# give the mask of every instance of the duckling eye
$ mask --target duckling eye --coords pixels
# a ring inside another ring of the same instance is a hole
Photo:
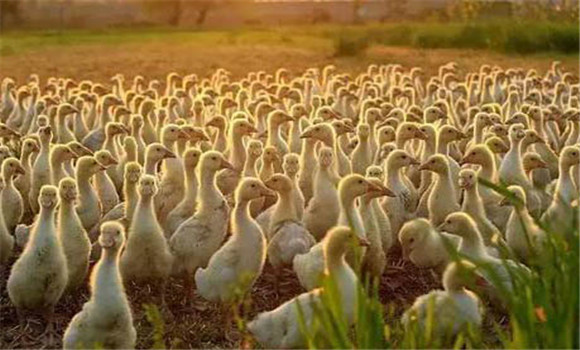
[[[407,157],[408,156],[404,155],[400,157],[403,159],[406,159]]]
[[[251,187],[254,188],[257,186],[254,184],[252,184]]]
[[[217,157],[212,157],[212,160],[217,160]]]
[[[476,152],[471,152],[471,155],[474,155],[472,156],[476,155]]]
[[[414,238],[411,238],[409,241],[409,243],[412,243],[410,244],[414,243]]]
[[[413,129],[410,127],[408,127],[407,130],[410,131]]]
[[[447,224],[451,224],[451,220],[447,220],[446,222]]]
[[[161,148],[156,148],[156,151],[161,151]]]
[[[576,156],[577,154],[577,152],[572,152],[572,156]]]

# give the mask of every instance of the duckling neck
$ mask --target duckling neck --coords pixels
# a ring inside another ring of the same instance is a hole
[[[464,229],[466,232],[466,236],[461,240],[461,244],[460,251],[464,254],[468,255],[471,257],[481,258],[487,255],[483,241],[481,237],[477,233],[472,231],[474,229]]]
[[[558,200],[569,204],[573,200],[575,193],[577,193],[574,189],[575,187],[570,174],[571,167],[567,165],[560,162],[559,167],[559,177],[556,184],[556,188],[554,193],[554,198],[558,198]]]
[[[485,212],[481,198],[479,194],[477,186],[476,185],[468,188],[464,191],[465,194],[462,211],[469,213],[476,213],[479,215],[485,216],[484,214]]]
[[[497,172],[496,165],[493,159],[493,156],[489,157],[485,157],[485,158],[481,163],[481,168],[479,172],[478,171],[478,176],[489,181],[495,181],[496,176]]]
[[[327,253],[326,258],[326,266],[330,275],[336,276],[339,271],[346,269],[350,269],[347,263],[343,252],[336,252],[332,251]]]
[[[401,176],[401,168],[395,168],[389,164],[387,166],[387,175],[386,173],[387,182],[389,186],[399,188],[405,186],[403,183]]]
[[[252,224],[253,220],[250,215],[250,201],[245,200],[241,200],[236,203],[234,210],[233,219],[233,225],[232,232],[235,234],[244,235],[246,232],[245,228]]]
[[[215,171],[206,170],[202,168],[200,174],[201,179],[200,180],[199,195],[200,213],[203,212],[212,210],[217,207],[221,206],[224,201],[222,194],[219,191],[216,185],[215,178]]]
[[[448,153],[448,146],[450,142],[447,140],[440,138],[438,142],[437,143],[437,153],[447,155]]]
[[[476,122],[475,124],[474,131],[473,142],[475,145],[479,144],[483,142],[483,136],[484,126],[480,123]]]
[[[190,170],[186,172],[185,177],[186,178],[185,183],[185,193],[184,200],[189,203],[195,203],[195,202],[197,198],[198,182],[196,174],[195,169],[190,169]]]
[[[348,225],[358,236],[364,238],[365,236],[365,232],[361,217],[355,206],[355,199],[350,195],[344,191],[339,192],[341,210],[339,219],[339,223]]]
[[[256,168],[256,162],[258,158],[257,156],[253,155],[248,155],[245,162],[243,172],[244,176],[249,177],[257,177]]]
[[[236,170],[241,171],[244,167],[245,160],[246,156],[243,141],[243,135],[237,134],[239,133],[232,132],[231,142],[232,148],[230,159],[233,165]]]
[[[284,221],[297,221],[298,219],[291,190],[278,193],[279,198],[274,211],[271,221],[271,226]]]
[[[54,214],[55,208],[46,208],[41,206],[38,223],[35,232],[38,233],[45,234],[49,233],[52,238],[54,231],[54,225],[55,221],[54,220],[55,216]]]
[[[159,161],[159,160],[152,159],[151,157],[147,157],[145,161],[145,167],[144,165],[145,170],[145,174],[151,175],[155,175],[157,171],[157,165]]]
[[[92,297],[96,304],[103,305],[103,307],[97,308],[102,311],[107,310],[113,305],[118,305],[111,302],[113,301],[122,299],[124,303],[124,290],[122,285],[122,281],[118,266],[118,260],[120,253],[120,249],[103,249],[102,257],[95,268],[95,272],[91,281]]]

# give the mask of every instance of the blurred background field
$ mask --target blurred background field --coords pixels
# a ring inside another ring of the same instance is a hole
[[[159,78],[171,72],[206,74],[218,66],[228,69],[235,75],[241,75],[250,70],[273,70],[283,65],[295,71],[332,62],[346,70],[357,72],[372,62],[397,62],[409,66],[421,66],[430,73],[440,64],[454,60],[467,69],[475,69],[484,62],[504,66],[546,69],[552,60],[561,60],[570,70],[578,67],[578,0],[545,1],[433,0],[331,1],[326,2],[296,1],[277,2],[156,0],[144,1],[91,0],[85,1],[50,1],[8,0],[0,2],[3,28],[0,46],[0,75],[9,75],[19,79],[27,77],[33,70],[42,75],[63,75],[103,80],[120,71],[129,75],[139,74]]]

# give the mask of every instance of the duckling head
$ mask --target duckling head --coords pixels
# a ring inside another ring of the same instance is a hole
[[[262,157],[264,163],[269,163],[278,162],[280,159],[279,153],[277,149],[273,146],[269,146],[264,149]]]
[[[443,285],[445,290],[450,291],[457,291],[462,289],[465,287],[473,286],[481,277],[476,274],[476,266],[472,263],[466,260],[462,260],[458,262],[453,262],[448,265],[443,275],[442,280]]]
[[[2,123],[0,123],[0,137],[20,137],[20,133],[14,130],[6,125]]]
[[[64,104],[60,104],[57,110],[57,114],[61,116],[66,116],[70,114],[79,112],[79,110],[74,106],[68,103],[62,103]]]
[[[171,158],[176,158],[176,155],[170,150],[164,146],[160,143],[153,143],[149,145],[148,144],[146,151],[146,158],[155,161],[160,161],[164,159]]]
[[[108,150],[100,150],[95,153],[95,158],[99,163],[105,167],[107,167],[118,164],[118,162],[112,155]]]
[[[485,141],[485,143],[493,153],[500,154],[507,153],[505,152],[509,151],[509,146],[500,138],[496,136],[492,136]]]
[[[2,165],[2,175],[4,178],[11,177],[15,175],[21,175],[25,174],[25,170],[18,159],[13,157],[8,158],[3,161]]]
[[[79,158],[77,162],[77,170],[76,174],[89,177],[97,173],[106,169],[106,168],[97,161],[95,157],[91,156],[84,156]]]
[[[529,129],[525,131],[525,135],[522,142],[528,145],[539,143],[545,143],[545,141],[535,130]]]
[[[361,140],[367,140],[370,135],[371,130],[370,129],[370,125],[366,123],[362,123],[357,126],[357,135],[360,141]]]
[[[384,180],[384,173],[383,169],[379,166],[375,165],[372,165],[368,167],[366,171],[366,177],[369,178],[375,178],[381,180],[381,181]]]
[[[444,125],[439,129],[438,136],[441,141],[449,142],[454,141],[460,140],[467,137],[467,135],[462,132],[458,129],[457,128],[450,125]]]
[[[404,122],[400,123],[397,129],[397,136],[403,140],[410,140],[416,138],[421,138],[425,136],[422,133],[419,128],[419,124],[412,122]]]
[[[193,171],[197,166],[199,162],[201,156],[201,152],[199,149],[195,148],[190,148],[185,151],[183,155],[184,167],[189,171]]]
[[[336,226],[329,230],[324,241],[323,251],[326,263],[334,263],[340,260],[353,244],[364,247],[368,247],[370,244],[366,238],[359,237],[349,228],[345,226]]]
[[[353,199],[360,196],[373,191],[381,191],[384,189],[373,184],[361,175],[357,174],[351,174],[342,178],[339,183],[338,189],[340,196],[342,200],[355,200]]]
[[[59,183],[59,195],[61,202],[67,201],[68,202],[72,202],[76,200],[78,195],[77,186],[76,181],[69,177],[64,177]]]
[[[125,237],[124,228],[121,224],[115,221],[109,221],[102,224],[100,230],[99,243],[103,249],[108,250],[112,250],[119,251],[123,245],[125,241]]]
[[[520,123],[515,123],[517,124],[512,124],[509,129],[509,136],[510,140],[517,141],[522,141],[525,136],[525,129],[524,125]]]
[[[434,172],[438,174],[443,174],[447,172],[449,168],[449,164],[447,159],[444,155],[440,154],[436,154],[429,157],[424,163],[420,165],[418,169],[422,171],[425,170]]]
[[[71,151],[76,154],[77,157],[80,157],[88,155],[93,155],[93,152],[89,149],[80,143],[76,141],[72,141],[66,144]]]
[[[418,137],[420,139],[425,141],[428,140],[435,140],[436,138],[436,130],[434,126],[430,124],[423,124],[419,129],[420,133]]]
[[[472,169],[462,169],[459,173],[458,184],[460,188],[465,189],[470,189],[474,187],[477,183],[477,176],[476,172]]]
[[[224,156],[220,152],[216,151],[209,151],[204,153],[201,157],[200,162],[201,168],[206,171],[216,172],[222,169],[227,169],[234,170],[233,165],[226,160]]]
[[[274,174],[268,179],[264,182],[266,187],[279,193],[286,193],[292,191],[292,183],[291,179],[287,176],[283,174]]]
[[[150,175],[143,175],[139,181],[139,194],[143,197],[148,197],[146,198],[153,197],[157,193],[157,189],[156,180],[154,176]]]
[[[476,225],[474,221],[468,214],[461,212],[455,212],[448,215],[444,221],[438,228],[439,231],[444,231],[458,236],[464,239],[468,239],[473,237],[477,231]]]
[[[528,119],[527,115],[522,112],[517,112],[510,118],[506,121],[506,124],[509,125],[520,124],[524,125],[528,123]]]
[[[189,136],[183,132],[179,126],[175,124],[169,124],[165,126],[164,127],[162,131],[162,139],[166,142],[174,142],[181,138],[181,139],[185,139]]]
[[[244,201],[248,201],[262,197],[267,196],[274,196],[274,192],[267,188],[259,179],[253,178],[248,177],[243,180],[238,187],[236,193],[236,202]]]
[[[577,146],[566,146],[562,151],[560,155],[560,164],[568,168],[579,164],[580,162],[580,148]]]
[[[418,165],[421,163],[411,156],[404,150],[396,149],[389,154],[387,158],[387,166],[392,169],[398,169],[412,165]]]
[[[322,146],[324,147],[321,147],[318,153],[318,159],[320,167],[325,168],[327,168],[331,166],[334,162],[334,152],[331,147],[326,146]]]
[[[39,137],[42,143],[50,143],[52,140],[53,135],[52,131],[52,127],[49,125],[45,125],[47,126],[41,127],[38,131]]]
[[[429,123],[433,123],[438,120],[445,119],[447,119],[447,115],[439,108],[435,106],[430,106],[424,110],[424,118],[425,122]]]
[[[396,144],[393,142],[389,142],[381,145],[380,149],[379,156],[381,162],[386,159],[387,159],[390,154],[395,150],[397,149]]]
[[[386,142],[390,142],[395,141],[395,130],[392,126],[386,125],[384,125],[378,129],[378,136],[379,142],[380,144],[384,144]]]
[[[528,152],[524,154],[522,161],[523,167],[526,172],[529,172],[533,170],[543,168],[547,168],[547,164],[543,160],[540,155],[534,152]]]
[[[300,138],[305,139],[311,138],[323,142],[327,145],[331,145],[333,141],[334,137],[334,133],[333,128],[328,124],[323,122],[321,123],[315,124],[308,127],[304,130],[300,136]]]
[[[205,125],[207,127],[213,127],[222,130],[226,129],[227,121],[225,117],[220,115],[216,115],[208,121]]]
[[[262,155],[263,151],[263,145],[261,141],[257,140],[250,140],[248,143],[246,152],[248,157],[252,157],[255,159],[259,158]]]
[[[481,145],[476,145],[466,152],[460,163],[463,164],[473,164],[482,165],[490,161],[493,161],[493,156],[492,152],[488,146],[480,144]]]
[[[58,202],[57,195],[58,191],[55,186],[48,185],[44,185],[41,189],[40,194],[38,200],[39,203],[42,208],[50,209],[54,209]]]
[[[294,153],[289,153],[283,156],[283,169],[286,175],[290,177],[292,177],[298,173],[300,169],[300,162],[298,154]]]
[[[235,134],[243,136],[244,135],[251,135],[258,132],[258,130],[246,119],[237,119],[232,122],[232,129]]]
[[[433,229],[431,222],[423,218],[419,218],[407,222],[402,226],[399,235],[399,241],[401,245],[403,253],[403,257],[408,260],[410,256],[415,249],[422,244],[422,242],[430,233]]]
[[[300,103],[295,103],[291,108],[291,115],[295,121],[299,121],[302,118],[307,116],[308,115],[308,111],[304,104]]]
[[[382,120],[382,116],[380,108],[372,107],[366,110],[365,115],[365,119],[368,124],[373,125],[377,122],[381,120]]]
[[[78,155],[72,151],[69,147],[63,144],[53,146],[51,151],[51,155],[52,159],[54,159],[60,162],[64,162],[69,160],[78,158]]]
[[[268,116],[268,118],[269,124],[274,125],[280,125],[284,123],[289,122],[294,120],[294,118],[285,112],[281,110],[273,110]]]
[[[31,138],[28,138],[24,140],[23,145],[23,150],[30,153],[37,152],[39,151],[39,147],[37,141]]]
[[[393,192],[383,185],[382,181],[377,178],[373,177],[371,178],[367,178],[367,180],[373,187],[367,193],[365,196],[369,199],[381,197],[385,196],[394,197],[396,196]]]
[[[124,171],[124,175],[125,181],[132,183],[137,183],[139,180],[141,176],[142,171],[142,167],[136,162],[130,162],[125,165]]]
[[[336,119],[340,119],[340,118],[336,112],[329,106],[323,106],[318,109],[316,116],[320,118],[324,121],[326,121]]]

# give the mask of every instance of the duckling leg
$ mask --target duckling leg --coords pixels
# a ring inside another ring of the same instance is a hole
[[[234,321],[232,317],[232,315],[233,309],[231,304],[229,303],[223,303],[221,306],[222,320],[224,327],[224,338],[229,341],[232,342],[236,340],[236,338],[233,332],[232,321]]]
[[[166,301],[166,291],[168,283],[167,284],[167,279],[164,279],[160,284],[160,297],[162,312],[163,316],[166,321],[171,321],[175,318],[169,307]]]
[[[187,306],[191,306],[193,305],[194,297],[194,283],[192,274],[184,270],[183,275],[184,287],[186,294],[185,292],[186,298],[186,304]]]
[[[53,316],[54,312],[54,306],[50,306],[44,311],[43,315],[45,319],[46,325],[44,332],[39,336],[43,338],[48,338],[42,342],[49,348],[53,348],[55,344],[56,331],[54,328]]]

